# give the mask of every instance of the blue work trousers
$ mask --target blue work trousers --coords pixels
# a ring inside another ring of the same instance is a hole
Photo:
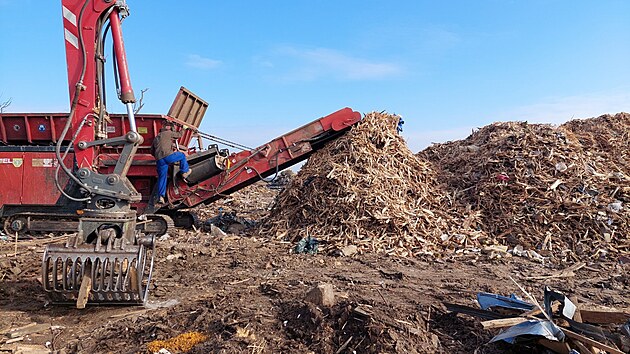
[[[167,180],[168,170],[169,165],[179,162],[180,164],[180,172],[185,173],[189,171],[189,166],[185,155],[181,152],[175,152],[161,159],[157,160],[156,164],[158,175],[158,196],[166,197]]]

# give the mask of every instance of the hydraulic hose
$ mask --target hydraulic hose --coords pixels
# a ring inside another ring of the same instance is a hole
[[[85,10],[90,0],[86,0],[81,9],[78,20],[78,33],[80,49],[82,61],[82,71],[76,86],[74,96],[71,103],[71,108],[68,120],[57,142],[55,150],[57,160],[59,164],[57,168],[61,167],[68,177],[70,178],[81,187],[89,191],[90,189],[65,166],[64,160],[61,155],[61,145],[71,125],[79,99],[80,92],[83,90],[83,81],[87,68],[87,62],[84,39],[82,33],[82,21]],[[86,201],[90,199],[89,197],[83,198],[77,198],[70,196],[64,192],[60,185],[57,172],[55,178],[55,182],[56,186],[63,195],[72,200],[77,201]],[[65,153],[66,157],[70,148],[70,144]],[[76,134],[81,130],[77,129]]]
[[[99,39],[97,45],[97,58],[99,61],[97,67],[97,77],[99,81],[98,87],[99,89],[99,95],[101,103],[99,106],[99,121],[103,120],[107,104],[106,95],[105,84],[106,80],[105,73],[105,56],[104,58],[105,40],[110,28],[110,25],[108,21],[102,34],[98,36]],[[109,19],[109,14],[113,11],[114,7],[111,7],[102,18],[105,19]]]
[[[58,190],[67,198],[74,201],[86,201],[90,199],[89,197],[83,198],[76,198],[69,195],[64,191],[59,182],[59,169],[63,166],[65,172],[67,173],[66,168],[64,162],[69,152],[71,147],[76,139],[81,129],[87,120],[89,116],[94,114],[87,114],[84,118],[79,125],[68,146],[60,160],[59,155],[57,153],[58,164],[57,168],[55,172],[55,184]],[[64,139],[67,133],[67,129],[64,129],[63,136]],[[71,177],[76,177],[71,173],[68,175]],[[79,185],[83,186],[80,182]],[[72,122],[69,119],[68,122]],[[68,127],[68,124],[65,125]],[[62,141],[63,139],[58,140]]]

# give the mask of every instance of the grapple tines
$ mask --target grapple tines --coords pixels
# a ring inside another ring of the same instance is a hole
[[[49,292],[54,303],[76,304],[83,284],[87,298],[89,304],[142,305],[147,300],[148,290],[153,264],[153,250],[141,245],[127,245],[124,250],[116,249],[103,249],[96,251],[93,245],[84,244],[78,247],[66,247],[62,245],[49,245],[45,251],[42,266],[43,281],[44,289]]]

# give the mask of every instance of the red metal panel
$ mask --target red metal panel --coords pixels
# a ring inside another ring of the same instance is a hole
[[[50,115],[53,122],[51,126],[51,132],[54,138],[52,140],[56,143],[58,140],[65,127],[66,123],[68,119],[68,114],[56,114],[54,115]],[[65,138],[65,141],[69,141],[74,132],[72,128]]]
[[[110,116],[110,122],[108,122],[107,127],[107,131],[108,137],[113,137],[120,136],[122,135],[124,130],[123,127],[123,122],[121,117],[116,117],[112,116]]]
[[[63,113],[3,113],[0,117],[0,138],[2,142],[8,145],[24,144],[47,145],[52,142],[56,142],[59,134],[63,129],[67,120],[67,114]],[[71,131],[65,140],[69,140],[72,133]]]
[[[136,122],[138,133],[142,136],[144,140],[140,147],[141,148],[145,147],[148,148],[151,146],[155,137],[159,133],[159,129],[161,126],[162,116],[150,115],[141,115],[136,117]],[[160,124],[153,124],[157,122]]]
[[[0,152],[0,180],[2,184],[0,191],[0,206],[5,204],[16,205],[54,205],[61,195],[54,182],[54,177],[57,164],[54,152]],[[133,206],[142,207],[147,203],[157,176],[154,159],[151,155],[142,154],[135,157],[134,163],[129,170],[128,176],[136,188],[143,196],[143,202]],[[115,163],[119,156],[115,154],[111,155],[105,154],[100,156],[99,172],[105,174],[113,172]],[[59,176],[61,185],[65,187],[69,178],[60,170]],[[66,165],[71,167],[74,156],[71,152],[66,159]]]
[[[20,115],[4,115],[2,123],[3,123],[5,128],[7,137],[7,141],[16,142],[21,142],[23,143],[27,141],[27,136],[26,132],[27,128],[25,124],[24,114]]]
[[[32,141],[52,141],[53,118],[46,116],[32,116],[34,117],[29,117],[28,121],[29,125],[29,129]]]
[[[0,189],[0,205],[11,204],[21,204],[22,185],[24,168],[24,152],[0,152],[0,179],[2,186]]]
[[[150,154],[142,153],[135,155],[131,166],[126,176],[157,176],[154,157]],[[98,173],[105,174],[113,173],[116,163],[119,158],[119,154],[113,153],[104,153],[98,156],[97,160]]]
[[[58,164],[54,152],[24,152],[24,166],[22,196],[21,204],[40,205],[54,205],[61,195],[55,184],[55,171]],[[68,178],[64,172],[60,171],[59,175],[60,185],[64,186],[68,183]],[[74,157],[70,153],[66,158],[66,165],[71,166]]]
[[[7,145],[25,144],[29,145],[47,145],[52,142],[56,142],[68,119],[68,113],[3,113],[0,117],[0,140]],[[182,122],[164,115],[154,114],[138,114],[136,118],[137,127],[144,140],[139,149],[149,149],[154,138],[158,134],[164,120],[171,120],[181,124]],[[111,114],[107,129],[108,137],[122,136],[129,131],[129,124],[124,114]],[[192,131],[186,131],[179,141],[181,145],[188,146],[192,138]],[[66,137],[67,142],[75,132],[71,128]],[[30,134],[31,142],[27,141]],[[112,151],[110,148],[103,151]]]
[[[142,201],[132,204],[132,207],[138,210],[139,215],[143,213],[147,206],[157,180],[157,177],[129,177],[130,180],[134,186],[134,187],[142,196]]]

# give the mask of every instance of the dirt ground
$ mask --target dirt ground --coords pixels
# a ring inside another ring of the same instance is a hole
[[[200,231],[173,230],[158,243],[153,286],[147,307],[90,307],[84,310],[50,305],[38,280],[44,240],[18,242],[15,256],[15,243],[10,240],[0,241],[0,327],[2,331],[35,322],[52,325],[51,330],[26,336],[22,342],[0,345],[0,352],[22,346],[45,349],[70,353],[147,353],[147,343],[159,339],[169,339],[183,333],[197,331],[207,335],[207,340],[193,347],[191,353],[492,353],[514,352],[514,348],[506,344],[486,344],[498,330],[486,331],[472,316],[447,314],[443,302],[475,306],[475,295],[479,292],[522,295],[509,276],[540,299],[545,284],[568,295],[577,295],[580,304],[624,308],[630,307],[630,265],[618,263],[591,263],[582,268],[573,277],[531,281],[527,277],[550,274],[571,264],[550,267],[532,259],[473,253],[449,259],[407,259],[364,254],[342,257],[324,254],[292,254],[293,245],[246,233],[216,236]],[[247,218],[260,218],[275,194],[257,185],[202,210],[204,218],[216,215],[218,208],[235,211]],[[306,293],[319,283],[329,283],[334,287],[336,304],[330,307],[316,306],[304,300]],[[525,347],[522,352],[536,352]]]

